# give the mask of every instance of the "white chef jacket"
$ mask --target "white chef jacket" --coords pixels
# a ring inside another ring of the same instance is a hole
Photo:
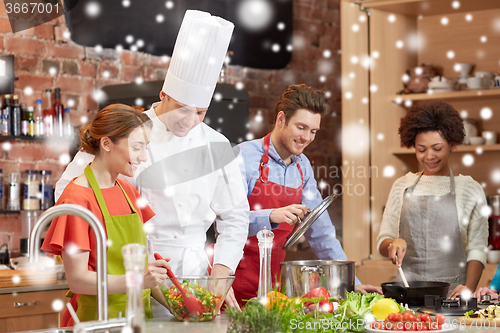
[[[148,235],[149,259],[153,260],[153,253],[157,252],[164,257],[171,258],[170,264],[175,275],[207,275],[207,260],[204,250],[207,229],[216,221],[217,240],[214,250],[214,264],[223,264],[234,272],[243,254],[243,248],[248,236],[248,217],[249,207],[240,172],[237,163],[234,159],[222,167],[218,166],[217,156],[213,154],[190,154],[182,159],[183,154],[197,148],[209,147],[226,143],[230,149],[230,142],[221,134],[202,122],[196,126],[184,137],[177,137],[167,130],[154,111],[155,104],[151,109],[145,112],[152,119],[153,125],[148,151],[150,156],[147,162],[142,163],[134,178],[119,176],[135,186],[152,210],[157,214],[144,225]],[[202,165],[205,169],[210,168],[211,172],[195,176],[178,184],[175,179],[164,179],[164,174],[158,174],[158,183],[166,182],[168,186],[152,190],[141,178],[150,166],[167,158],[168,163],[163,163],[164,167],[171,165],[189,175]],[[93,160],[94,155],[78,152],[74,159],[68,166],[56,186],[56,200],[60,195],[65,187],[73,178],[82,174],[86,165]],[[177,162],[177,153],[181,162]]]

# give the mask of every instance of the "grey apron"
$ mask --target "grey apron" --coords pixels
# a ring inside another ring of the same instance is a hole
[[[465,284],[467,260],[461,236],[455,197],[455,183],[453,173],[450,168],[450,193],[442,196],[415,196],[413,192],[423,173],[423,171],[413,185],[404,191],[399,228],[399,237],[407,241],[407,251],[403,261],[402,266],[408,281],[441,281],[450,283],[450,292],[460,284]]]

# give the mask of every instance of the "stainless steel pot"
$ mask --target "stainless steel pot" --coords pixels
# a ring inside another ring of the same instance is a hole
[[[354,291],[355,281],[355,261],[327,260],[301,260],[299,261],[289,261],[281,262],[281,292],[290,297],[294,297],[301,296],[309,291],[318,287],[325,287],[330,293],[332,297],[346,298],[346,291]]]

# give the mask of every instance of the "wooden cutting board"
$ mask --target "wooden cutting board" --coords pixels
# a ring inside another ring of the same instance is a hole
[[[38,285],[45,285],[56,284],[57,280],[57,272],[40,272],[24,270],[0,270],[0,288],[13,287],[18,287]]]
[[[500,328],[500,318],[491,319],[475,318],[460,317],[458,320],[459,327],[462,323],[468,327],[481,328],[496,328],[494,327]]]

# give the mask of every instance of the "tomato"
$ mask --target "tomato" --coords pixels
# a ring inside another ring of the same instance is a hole
[[[432,322],[431,316],[428,314],[418,314],[418,318],[419,318],[421,322],[429,323]]]
[[[403,314],[401,313],[394,313],[393,316],[395,322],[401,322],[403,317]]]
[[[435,322],[433,322],[429,323],[429,330],[439,330],[440,328],[440,326],[436,320]]]
[[[330,297],[330,293],[323,287],[319,287],[317,288],[316,288],[303,295],[302,298],[313,298],[326,297]]]
[[[385,321],[394,321],[394,313],[390,313],[385,319]]]
[[[429,329],[427,325],[428,324],[422,324],[418,326],[417,330],[420,331],[427,331]]]
[[[439,313],[435,315],[435,320],[438,324],[439,325],[443,325],[445,321],[446,317],[442,314]]]
[[[403,314],[402,321],[410,321],[412,322],[416,320],[416,318],[414,314],[410,312],[406,312]]]

